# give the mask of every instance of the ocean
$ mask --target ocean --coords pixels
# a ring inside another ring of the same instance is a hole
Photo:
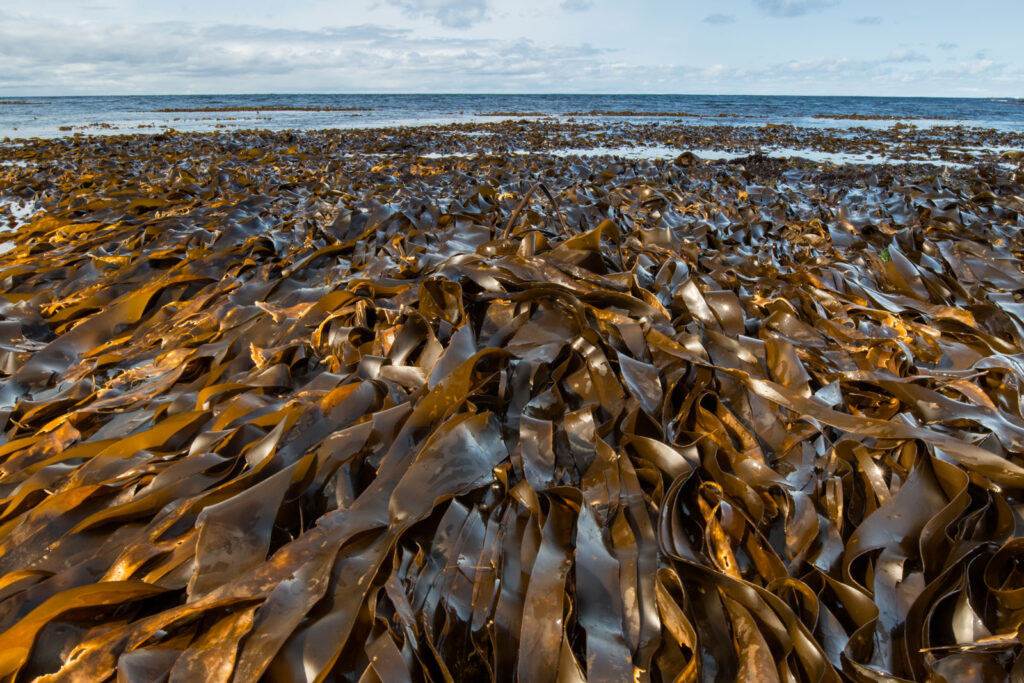
[[[166,131],[223,131],[259,128],[268,130],[381,127],[494,121],[526,114],[563,117],[589,112],[628,112],[689,114],[685,120],[705,124],[740,125],[789,124],[804,127],[835,128],[877,128],[895,125],[889,117],[912,119],[916,126],[960,125],[990,128],[1003,131],[1024,132],[1024,101],[1014,99],[685,95],[268,95],[193,95],[24,98],[0,95],[0,138],[60,137],[77,133],[96,134],[155,133]],[[159,111],[171,109],[234,109],[236,111]],[[309,111],[264,111],[268,108],[305,108]],[[850,117],[884,117],[870,120]]]

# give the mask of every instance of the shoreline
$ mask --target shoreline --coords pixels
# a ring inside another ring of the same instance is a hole
[[[415,125],[279,129],[251,128],[214,131],[165,131],[98,134],[78,132],[70,135],[41,138],[4,138],[0,149],[46,147],[48,143],[80,141],[87,144],[159,141],[169,137],[213,138],[231,146],[231,137],[288,137],[307,140],[316,145],[329,138],[357,153],[400,153],[441,154],[564,153],[568,150],[670,148],[683,152],[721,152],[743,154],[774,152],[855,154],[896,161],[945,162],[1000,162],[1002,153],[1024,151],[1024,133],[976,126],[944,125],[921,127],[912,122],[898,122],[886,128],[873,129],[860,126],[824,128],[768,123],[753,125],[694,125],[681,122],[623,122],[614,120],[591,122],[547,117],[540,119],[511,119],[499,122],[425,123]],[[25,161],[26,154],[0,159],[0,165]]]

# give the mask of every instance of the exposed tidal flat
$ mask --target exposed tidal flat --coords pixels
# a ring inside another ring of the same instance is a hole
[[[505,108],[496,120],[342,130],[254,130],[14,139],[0,149],[0,315],[0,676],[57,680],[256,680],[679,680],[1002,679],[1021,667],[1024,501],[1024,237],[1024,133],[1013,128],[903,119],[875,127],[715,122],[678,116],[593,118]]]

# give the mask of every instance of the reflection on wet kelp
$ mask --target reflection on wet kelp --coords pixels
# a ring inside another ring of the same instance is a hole
[[[1024,473],[1022,199],[1008,171],[991,166],[937,176],[913,169],[806,171],[754,156],[743,164],[708,164],[686,154],[671,162],[616,163],[538,156],[441,159],[341,157],[332,134],[268,134],[246,137],[180,136],[32,143],[32,165],[2,170],[2,191],[44,205],[0,260],[0,416],[0,676],[25,679],[274,680],[758,680],[1001,679],[1018,664],[1024,591],[1021,501]]]

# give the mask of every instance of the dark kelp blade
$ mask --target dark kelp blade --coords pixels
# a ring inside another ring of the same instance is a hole
[[[95,137],[18,141],[0,146],[0,196],[40,207],[0,259],[0,679],[11,680],[513,680],[1003,680],[1022,671],[1024,431],[1024,326],[1021,173],[988,148],[1024,145],[1020,134],[957,127],[885,128],[850,136],[831,128],[720,126],[635,112],[601,112],[622,122],[526,120],[411,129]],[[976,165],[941,171],[929,165],[825,166],[753,154],[729,161],[561,157],[546,151],[636,141],[690,148],[751,149],[772,145],[912,158],[951,144]]]

